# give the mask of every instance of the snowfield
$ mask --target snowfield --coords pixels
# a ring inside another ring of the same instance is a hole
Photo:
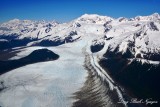
[[[87,75],[87,71],[83,68],[84,59],[80,49],[76,51],[75,50],[81,47],[77,46],[73,47],[68,45],[67,46],[63,45],[65,46],[47,48],[59,54],[60,56],[59,60],[53,61],[45,62],[28,65],[11,71],[5,74],[0,76],[0,81],[3,81],[6,88],[5,90],[0,93],[0,106],[5,107],[54,107],[52,106],[59,107],[71,107],[73,102],[75,101],[72,94],[82,87],[85,81],[85,79]],[[27,56],[32,51],[43,47],[30,47],[22,51],[21,56],[25,51]],[[75,44],[70,44],[73,45],[77,45]]]

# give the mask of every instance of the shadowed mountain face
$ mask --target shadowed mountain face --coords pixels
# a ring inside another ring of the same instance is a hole
[[[36,50],[32,52],[32,53],[25,57],[17,60],[16,60],[0,61],[0,74],[2,74],[10,70],[20,67],[25,65],[39,62],[48,61],[55,60],[59,58],[59,55],[58,55],[51,51],[47,49],[38,49],[40,50]]]
[[[2,35],[0,35],[0,41],[1,39],[0,44],[0,50],[8,49],[16,47],[25,46],[28,44],[26,43],[32,42],[38,40],[36,39],[37,38],[33,39],[29,37],[26,37],[22,39],[19,39],[19,36],[17,34],[13,34],[11,35],[6,35],[8,36]]]
[[[135,60],[130,63],[129,63],[130,61],[126,59],[118,58],[109,58],[107,59],[102,59],[100,62],[100,64],[112,77],[116,81],[124,87],[132,97],[136,97],[136,98],[145,100],[149,98],[150,98],[155,101],[159,100],[160,96],[159,92],[160,88],[158,84],[159,84],[160,78],[159,79],[160,71],[160,64],[156,65],[151,64],[147,63],[142,64],[141,62]],[[152,104],[154,105],[149,105],[149,107],[159,107],[159,105],[157,104]]]
[[[99,44],[95,45],[91,45],[91,47],[90,47],[92,52],[94,53],[99,51],[103,49],[104,45],[105,44],[100,45],[102,44]]]

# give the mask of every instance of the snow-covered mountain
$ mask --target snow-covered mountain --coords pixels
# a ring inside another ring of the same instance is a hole
[[[81,100],[85,102],[84,105],[88,105],[101,104],[100,106],[111,107],[113,103],[117,106],[117,99],[120,99],[125,105],[124,101],[122,91],[126,92],[125,89],[129,90],[128,92],[140,98],[144,95],[144,98],[159,98],[160,94],[158,93],[160,89],[158,85],[159,80],[160,62],[160,16],[157,12],[149,16],[138,16],[130,19],[123,17],[117,18],[117,19],[106,16],[102,16],[94,14],[86,14],[74,20],[67,23],[58,23],[54,21],[49,22],[47,21],[37,21],[13,19],[0,25],[0,51],[3,55],[11,58],[12,59],[3,58],[8,61],[14,59],[15,61],[27,56],[35,50],[40,49],[44,46],[48,49],[56,53],[61,57],[57,60],[53,61],[33,64],[12,70],[13,71],[0,75],[0,91],[7,90],[0,94],[0,106],[3,105],[7,106],[18,105],[26,106],[30,105],[39,107],[41,105],[52,107],[54,104],[58,107],[66,106],[69,107],[78,100],[77,104],[82,104]],[[78,99],[68,99],[74,97],[71,95],[81,89],[86,91],[79,94],[81,96],[75,97]],[[95,102],[89,101],[90,98],[95,99]],[[94,90],[89,90],[85,87],[88,87]],[[120,89],[121,85],[125,90]],[[13,101],[9,101],[14,97],[15,97]],[[90,79],[86,81],[86,77]],[[91,96],[87,94],[91,92]],[[84,84],[89,86],[84,87]],[[111,99],[114,95],[114,100]],[[9,100],[5,100],[4,98],[9,99]],[[102,103],[99,102],[100,99]]]
[[[105,41],[106,43],[105,47],[108,47],[106,55],[120,55],[128,58],[142,58],[150,60],[159,61],[160,61],[160,38],[159,40],[160,33],[159,28],[160,30],[160,22],[158,18],[156,21],[151,20],[145,21],[128,21],[125,23],[120,23],[117,25],[112,24],[112,29],[108,32],[106,34],[106,39],[109,38],[113,38]],[[112,23],[114,23],[113,21]],[[112,54],[111,53],[112,51]]]
[[[55,46],[70,42],[73,42],[79,39],[83,39],[82,36],[86,36],[92,32],[94,40],[93,39],[92,48],[94,48],[94,43],[97,47],[99,43],[100,47],[108,47],[107,53],[111,54],[118,54],[123,56],[127,56],[129,58],[141,58],[160,61],[160,41],[159,37],[160,33],[160,16],[157,12],[149,16],[138,16],[134,18],[129,19],[122,17],[116,19],[109,17],[105,16],[101,16],[94,14],[89,15],[89,14],[82,15],[82,16],[68,23],[59,24],[53,20],[52,22],[40,21],[23,20],[15,19],[11,20],[0,25],[0,41],[9,45],[8,47],[20,46],[23,45],[32,46],[36,45],[47,46]],[[4,48],[1,46],[2,50]]]
[[[49,32],[50,31],[48,30],[56,26],[58,23],[54,21],[50,22],[42,20],[43,21],[38,21],[24,20],[14,19],[12,20],[11,20],[7,22],[0,25],[0,30],[1,35],[9,35],[16,34],[17,36],[21,36],[23,35],[24,37],[27,36],[31,37],[36,38],[35,36],[36,36],[38,32],[35,32],[38,30],[42,32],[40,33],[44,33],[41,31],[45,30],[44,34],[45,33]]]

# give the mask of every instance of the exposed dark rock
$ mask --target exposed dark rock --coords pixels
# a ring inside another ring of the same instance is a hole
[[[54,26],[50,23],[46,25],[46,27],[50,27]]]
[[[71,31],[68,36],[72,36],[77,35],[77,31]]]
[[[105,30],[104,33],[106,33],[113,27],[110,25],[103,25],[105,26]]]
[[[113,51],[111,51],[111,48],[110,45],[107,51],[104,55],[104,57],[115,58],[134,58],[134,57],[131,51],[129,51],[131,50],[127,48],[126,52],[122,54],[122,52],[119,52],[119,47],[118,47]]]
[[[77,22],[75,24],[74,22],[74,27],[81,27],[81,24]]]
[[[107,37],[104,39],[108,40],[110,40],[114,37],[109,37],[107,38]]]
[[[91,45],[90,49],[91,47],[91,52],[94,53],[99,51],[103,49],[104,45],[105,44],[94,44],[96,45]]]
[[[67,43],[76,41],[78,39],[80,38],[74,39],[73,40],[73,36],[77,35],[77,31],[71,31],[65,38],[65,42]]]
[[[159,31],[159,30],[155,24],[154,22],[150,22],[149,25],[150,29],[154,31]]]
[[[136,60],[135,60],[130,63],[129,62],[127,59],[119,58],[110,58],[106,59],[103,59],[99,62],[102,67],[106,70],[111,77],[125,88],[126,92],[128,92],[132,97],[145,100],[149,98],[152,98],[152,100],[157,101],[159,101],[160,95],[159,91],[160,89],[159,85],[158,85],[160,80],[159,75],[160,77],[160,64],[156,65],[151,64],[147,63],[142,64],[142,63]],[[157,104],[149,105],[149,107],[159,107],[159,103]]]
[[[46,34],[47,33],[51,31],[52,29],[49,27],[45,29]]]
[[[98,52],[98,51],[102,50],[105,44],[104,40],[102,40],[106,37],[102,38],[99,40],[96,39],[92,41],[92,45],[90,47],[92,53]]]
[[[57,36],[53,38],[55,39],[53,40],[43,40],[39,42],[34,44],[33,46],[56,46],[61,45],[65,43],[65,40],[62,39],[58,36]]]
[[[121,22],[126,19],[125,17],[121,17],[120,19],[119,17],[119,22]]]
[[[160,53],[145,53],[143,56],[144,60],[145,59],[156,61],[160,61]]]

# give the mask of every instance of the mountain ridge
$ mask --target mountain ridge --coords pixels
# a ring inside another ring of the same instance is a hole
[[[83,39],[85,35],[92,34],[96,39],[92,43],[92,49],[94,49],[94,45],[100,45],[100,47],[108,47],[108,49],[103,51],[113,52],[116,56],[118,54],[124,56],[127,51],[128,56],[126,57],[131,58],[143,58],[149,60],[160,61],[160,52],[159,48],[160,44],[160,40],[158,39],[160,32],[160,16],[157,12],[153,14],[148,16],[138,16],[134,18],[130,18],[130,19],[122,17],[115,19],[108,16],[102,16],[95,14],[85,14],[78,18],[72,21],[65,23],[60,24],[55,21],[50,21],[52,22],[41,20],[43,21],[38,21],[24,20],[14,19],[4,23],[0,25],[0,38],[1,50],[14,47],[21,46],[56,46],[77,41]],[[102,49],[98,50],[99,51]]]

